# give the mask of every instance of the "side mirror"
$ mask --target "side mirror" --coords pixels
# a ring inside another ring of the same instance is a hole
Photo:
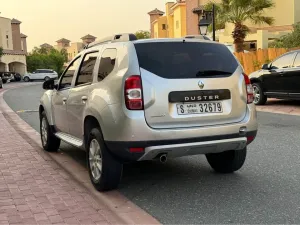
[[[43,83],[43,89],[46,90],[50,90],[57,89],[57,83],[56,85],[53,79],[51,79],[46,81]]]
[[[262,67],[263,70],[269,70],[270,68],[268,64],[264,64]]]

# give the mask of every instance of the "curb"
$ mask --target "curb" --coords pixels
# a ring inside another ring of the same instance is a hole
[[[114,224],[161,224],[157,220],[123,196],[120,192],[116,191],[101,193],[96,190],[95,189],[90,181],[86,168],[82,166],[72,164],[69,159],[69,157],[60,152],[56,153],[49,153],[44,151],[41,147],[40,134],[18,116],[7,104],[3,98],[3,94],[7,91],[21,87],[31,86],[37,84],[25,84],[11,87],[0,91],[0,108],[5,118],[12,127],[31,145],[32,145],[45,160],[52,160],[57,163],[60,167],[68,173],[72,179],[85,189],[100,202],[108,208],[102,210],[107,220]]]

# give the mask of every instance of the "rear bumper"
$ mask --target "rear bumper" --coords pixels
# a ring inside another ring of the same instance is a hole
[[[125,162],[136,161],[152,160],[156,158],[162,154],[168,154],[168,157],[172,158],[193,155],[224,152],[230,150],[240,150],[245,148],[249,144],[253,141],[257,134],[257,131],[252,131],[243,134],[239,133],[227,135],[209,136],[205,137],[171,140],[138,141],[133,142],[113,141],[106,141],[106,144],[111,153],[120,160]],[[138,153],[131,153],[128,148],[145,148],[144,152]],[[248,138],[252,141],[247,142]]]

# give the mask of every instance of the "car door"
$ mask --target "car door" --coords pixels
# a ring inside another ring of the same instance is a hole
[[[33,80],[40,79],[38,78],[39,76],[39,71],[41,70],[37,70],[33,71],[30,75],[30,79]]]
[[[39,76],[39,80],[44,80],[47,75],[48,71],[49,70],[40,70]]]
[[[300,52],[295,52],[295,59],[291,67],[287,73],[285,75],[285,84],[288,91],[290,97],[293,98],[300,98]]]
[[[72,88],[72,81],[77,71],[79,63],[80,63],[81,57],[76,57],[70,64],[67,68],[62,75],[62,76],[59,81],[57,91],[54,92],[52,98],[52,106],[54,121],[55,127],[58,131],[66,133],[69,133],[69,129],[67,111],[67,102],[71,88]]]
[[[84,110],[89,101],[88,97],[93,87],[93,78],[97,71],[95,70],[99,67],[96,66],[97,60],[99,53],[98,51],[92,51],[94,52],[89,52],[84,55],[75,80],[74,88],[71,88],[69,98],[67,102],[67,108],[68,118],[70,130],[70,134],[78,138],[82,139],[83,135],[82,128],[84,117]]]
[[[268,71],[264,74],[262,80],[263,78],[264,88],[267,93],[268,91],[268,95],[285,96],[287,96],[286,76],[285,76],[289,71],[293,62],[295,55],[294,53],[289,53],[282,56],[281,56],[271,63],[269,71]]]

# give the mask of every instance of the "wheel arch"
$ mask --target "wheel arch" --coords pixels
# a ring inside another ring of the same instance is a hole
[[[87,146],[87,144],[88,136],[91,130],[95,128],[99,128],[102,134],[101,127],[101,126],[98,119],[94,116],[89,114],[85,116],[84,121],[83,131],[84,141],[84,145]]]
[[[40,118],[43,111],[45,111],[49,125],[53,126],[54,125],[54,121],[52,113],[52,106],[51,102],[52,100],[51,98],[52,94],[51,92],[53,91],[46,91],[42,97],[41,98],[39,108],[39,114]]]
[[[258,83],[262,83],[262,81],[258,78],[252,78],[251,79],[250,78],[251,84]]]

